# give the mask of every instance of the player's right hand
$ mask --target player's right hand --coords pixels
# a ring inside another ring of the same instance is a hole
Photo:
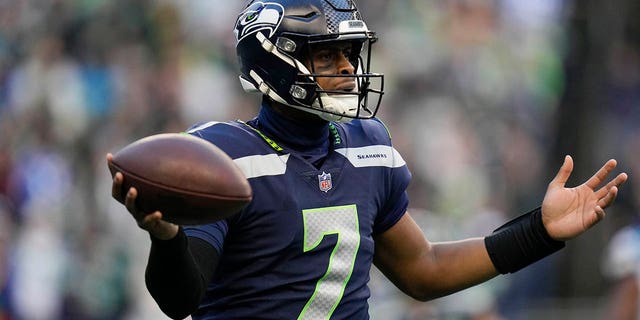
[[[136,204],[137,190],[133,187],[126,191],[124,203],[127,209],[136,221],[139,227],[147,231],[156,238],[163,240],[168,240],[174,238],[177,234],[179,229],[178,225],[162,220],[162,214],[159,210],[151,213],[145,213],[138,210]],[[122,186],[124,178],[122,172],[117,172],[113,177],[112,186],[112,197],[115,199],[123,199],[122,192],[124,192]],[[111,162],[113,158],[112,154],[107,154],[107,162]]]

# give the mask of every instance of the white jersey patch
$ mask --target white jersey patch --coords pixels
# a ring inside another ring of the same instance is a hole
[[[406,164],[404,160],[397,150],[390,146],[382,145],[374,145],[355,148],[346,148],[336,149],[335,151],[346,157],[354,167],[373,167],[377,166],[395,168],[404,166]]]
[[[287,162],[289,158],[289,154],[282,155],[278,156],[277,154],[270,154],[266,155],[255,155],[238,158],[233,160],[238,166],[244,174],[247,179],[265,176],[283,175],[286,171]]]

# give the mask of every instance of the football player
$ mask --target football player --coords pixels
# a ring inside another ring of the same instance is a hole
[[[152,244],[146,272],[147,287],[162,310],[172,318],[215,319],[368,319],[369,269],[375,265],[401,290],[415,299],[428,300],[452,293],[485,281],[499,274],[514,272],[562,248],[565,241],[579,235],[601,220],[627,176],[623,172],[607,182],[607,177],[617,164],[611,159],[592,177],[576,188],[564,188],[573,167],[572,159],[568,157],[551,183],[540,207],[503,226],[489,236],[444,243],[429,243],[406,209],[409,203],[406,190],[411,176],[405,161],[393,146],[388,130],[376,116],[383,92],[384,76],[370,71],[371,49],[376,39],[351,0],[264,0],[250,2],[235,22],[237,52],[241,66],[240,81],[244,89],[264,96],[259,114],[249,121],[209,122],[193,126],[188,133],[214,143],[232,157],[248,178],[254,193],[253,201],[240,212],[228,219],[201,226],[179,226],[162,220],[162,212],[139,212],[135,206],[137,191],[133,189],[121,191],[123,176],[119,173],[114,176],[112,192],[117,199],[126,191],[126,206],[141,227],[150,233]]]

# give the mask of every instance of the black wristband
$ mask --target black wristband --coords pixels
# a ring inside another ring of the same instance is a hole
[[[547,232],[542,222],[541,208],[537,208],[512,220],[495,230],[493,234],[485,237],[485,246],[494,265],[500,274],[513,273],[561,249],[565,246],[565,242],[552,239]]]

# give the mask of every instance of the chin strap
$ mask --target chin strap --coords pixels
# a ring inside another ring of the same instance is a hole
[[[317,99],[312,106],[316,109],[321,110],[325,110],[328,112],[324,112],[319,116],[322,118],[329,121],[342,122],[350,122],[357,114],[359,100],[358,96],[350,94],[343,94],[331,96],[324,94],[320,95],[321,104]]]

